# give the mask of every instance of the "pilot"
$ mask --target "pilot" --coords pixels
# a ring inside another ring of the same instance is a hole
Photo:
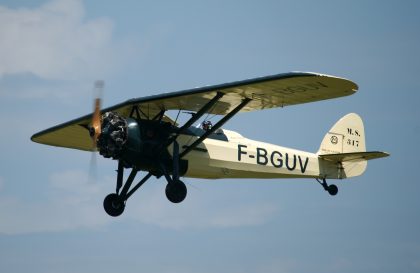
[[[212,124],[211,121],[203,121],[202,124],[202,129],[206,131],[210,130],[212,128]]]

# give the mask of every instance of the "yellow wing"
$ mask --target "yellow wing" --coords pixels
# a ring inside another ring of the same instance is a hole
[[[252,100],[239,112],[245,112],[299,104],[335,98],[350,95],[356,92],[358,88],[356,84],[349,80],[327,75],[303,72],[291,72],[229,83],[192,89],[183,91],[167,93],[130,100],[102,110],[102,112],[114,111],[125,117],[129,117],[135,106],[143,118],[149,118],[153,117],[163,110],[177,110],[198,111],[219,92],[224,94],[213,107],[206,112],[212,114],[225,115],[235,108],[245,97]],[[92,115],[90,114],[34,134],[31,139],[36,142],[44,144],[90,151],[92,147],[92,142],[87,129],[90,124]],[[170,118],[165,116],[165,120],[170,121]]]

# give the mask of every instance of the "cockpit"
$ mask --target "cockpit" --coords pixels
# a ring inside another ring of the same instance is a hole
[[[205,131],[211,130],[212,126],[212,122],[208,120],[207,121],[203,121],[201,124],[201,128]]]
[[[191,135],[197,136],[201,136],[213,128],[213,123],[212,125],[211,121],[206,120],[208,121],[203,121],[200,125],[196,127],[192,126],[188,128],[186,134]],[[219,128],[208,136],[209,139],[214,139],[224,141],[228,141],[228,139],[226,135],[225,134],[223,129]]]

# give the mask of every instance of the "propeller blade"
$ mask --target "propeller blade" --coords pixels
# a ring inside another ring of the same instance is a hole
[[[90,135],[92,138],[92,152],[89,169],[89,180],[96,181],[97,179],[97,157],[96,159],[97,143],[98,139],[101,133],[102,126],[101,123],[101,116],[102,94],[102,90],[104,85],[104,81],[99,80],[95,82],[94,89],[94,96],[95,96],[93,108],[92,123],[91,121]]]
[[[92,145],[92,151],[96,151],[96,146],[99,135],[100,137],[101,131],[101,110],[102,98],[101,98],[103,86],[104,86],[104,82],[102,81],[97,81],[96,80],[95,85],[96,96],[94,100],[94,109],[92,119],[91,136],[93,141]]]
[[[90,160],[89,169],[89,177],[88,175],[89,182],[97,182],[98,178],[97,171],[97,153],[96,155],[95,151],[92,151]]]
[[[93,134],[93,138],[94,144],[96,147],[96,142],[98,138],[101,133],[101,120],[100,116],[101,100],[100,98],[95,98],[94,106],[94,110],[92,120],[92,127],[94,131]]]

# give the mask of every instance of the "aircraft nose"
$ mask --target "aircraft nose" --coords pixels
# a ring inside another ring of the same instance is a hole
[[[101,133],[98,139],[97,146],[100,154],[107,158],[118,159],[122,153],[123,147],[127,140],[127,120],[116,113],[110,112],[106,112],[102,117],[102,128]]]

